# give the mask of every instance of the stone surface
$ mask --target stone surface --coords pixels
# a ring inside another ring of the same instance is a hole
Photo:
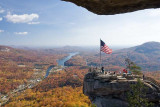
[[[131,12],[144,9],[155,8],[159,8],[160,6],[160,0],[61,0],[64,1],[68,1],[73,3],[77,5],[85,8],[90,11],[99,15],[111,15],[123,13]]]
[[[117,76],[109,75],[110,74],[105,75],[100,73],[93,72],[89,72],[89,73],[85,75],[83,87],[83,93],[88,96],[89,96],[90,100],[98,106],[96,107],[128,107],[127,98],[127,93],[130,89],[130,86],[131,84],[135,84],[137,81],[137,79],[125,79],[120,76],[116,77]],[[150,82],[146,82],[143,80],[142,80],[147,87],[148,89],[147,96],[149,99],[149,101],[154,102],[157,106],[154,107],[160,106],[160,87],[159,87],[156,85],[150,84]]]

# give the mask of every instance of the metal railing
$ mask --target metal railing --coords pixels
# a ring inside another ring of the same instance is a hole
[[[144,77],[144,80],[148,81],[154,84],[155,85],[159,88],[159,92],[160,90],[160,83],[152,78],[150,77]]]

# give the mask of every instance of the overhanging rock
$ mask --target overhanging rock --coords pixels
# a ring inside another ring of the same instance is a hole
[[[111,15],[123,13],[131,12],[139,10],[147,9],[152,8],[160,8],[160,0],[63,0],[61,1],[66,1],[71,2],[77,5],[85,8],[90,11],[99,15]]]

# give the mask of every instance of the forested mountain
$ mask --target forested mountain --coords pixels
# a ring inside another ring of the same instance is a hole
[[[114,52],[112,56],[111,57],[115,58],[115,56],[120,57],[120,58],[126,56],[124,57],[128,57],[129,58],[140,66],[141,66],[143,70],[151,71],[155,71],[160,70],[160,43],[158,42],[149,42],[145,43],[141,45],[126,49],[124,49]],[[115,60],[116,62],[117,57]]]
[[[127,48],[119,50],[114,51],[112,54],[108,55],[107,55],[104,53],[102,53],[102,65],[105,66],[121,66],[125,67],[125,58],[129,58],[130,59],[134,62],[141,67],[142,67],[142,70],[147,71],[156,71],[160,70],[160,43],[158,42],[148,42],[141,45],[129,48]],[[90,54],[84,54],[83,56],[87,59],[88,65],[92,65],[97,66],[99,65],[99,53],[96,53],[96,52],[89,55]]]

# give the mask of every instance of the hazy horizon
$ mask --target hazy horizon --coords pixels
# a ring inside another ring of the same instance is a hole
[[[46,49],[59,48],[63,48],[67,47],[71,48],[75,48],[79,47],[84,49],[87,48],[85,49],[90,48],[96,49],[100,47],[100,45],[85,46],[77,46],[71,45],[57,46],[33,46],[29,45],[31,46],[27,45],[4,45],[0,44],[0,46],[7,46],[15,48],[23,48],[21,49],[25,48],[38,49]],[[114,45],[110,45],[109,47],[114,50],[124,49],[125,48],[129,48],[137,46],[144,44],[143,42],[142,44],[134,45],[126,45],[122,46],[124,45],[119,46],[117,45],[118,46]],[[157,42],[155,41],[147,41],[150,42]]]

